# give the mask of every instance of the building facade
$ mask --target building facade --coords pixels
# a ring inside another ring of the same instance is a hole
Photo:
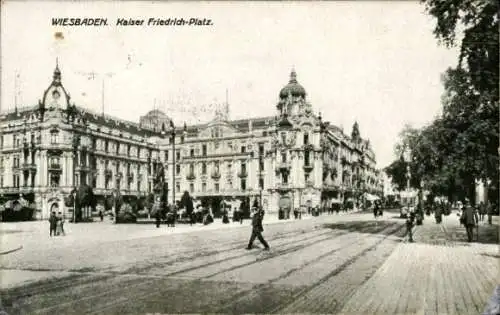
[[[361,138],[356,122],[350,136],[346,135],[341,129],[322,120],[321,114],[314,114],[311,104],[307,102],[305,89],[298,83],[295,71],[291,72],[289,83],[280,91],[275,115],[241,120],[230,120],[226,112],[217,112],[213,120],[205,124],[176,127],[171,119],[164,113],[154,110],[141,117],[139,124],[92,112],[74,104],[62,83],[61,70],[56,66],[51,84],[43,93],[38,105],[3,113],[0,117],[0,195],[12,202],[20,198],[36,205],[35,218],[46,219],[51,211],[64,211],[71,216],[71,209],[65,206],[64,199],[77,187],[84,184],[91,186],[99,203],[118,189],[124,198],[144,198],[152,192],[154,175],[161,165],[164,169],[165,179],[169,184],[169,200],[179,201],[184,191],[188,191],[195,201],[209,200],[247,206],[256,202],[261,203],[271,214],[281,208],[286,211],[305,207],[330,206],[332,202],[342,203],[348,200],[360,200],[364,194],[383,194],[381,173],[376,168],[375,156],[369,142]]]

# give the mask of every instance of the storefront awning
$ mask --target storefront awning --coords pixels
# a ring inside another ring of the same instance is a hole
[[[377,196],[367,193],[365,195],[366,200],[371,201],[378,200],[381,199]]]

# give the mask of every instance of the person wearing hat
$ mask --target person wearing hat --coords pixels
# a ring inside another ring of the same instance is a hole
[[[464,206],[461,217],[461,223],[466,227],[468,242],[472,242],[473,240],[473,230],[479,220],[477,212],[474,207],[472,207],[469,201],[470,200],[466,200]]]
[[[263,244],[265,248],[263,249],[267,250],[271,249],[270,248],[268,244],[265,240],[262,235],[262,233],[264,230],[262,224],[263,217],[264,215],[264,211],[255,207],[255,208],[252,209],[253,214],[252,221],[252,233],[247,247],[247,251],[253,248],[253,243],[256,237]]]

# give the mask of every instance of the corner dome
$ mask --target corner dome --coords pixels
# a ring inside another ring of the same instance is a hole
[[[155,109],[150,111],[144,116],[148,117],[152,117],[150,116],[157,117],[166,117],[167,115],[163,112],[157,109]]]
[[[157,109],[153,109],[148,112],[143,116],[139,117],[139,122],[142,128],[143,127],[148,128],[152,130],[158,131],[162,128],[168,127],[172,125],[172,121],[170,117],[169,117],[163,112]]]
[[[306,92],[303,86],[298,83],[296,73],[294,69],[292,69],[289,82],[286,86],[282,88],[279,94],[280,99],[281,98],[286,98],[290,94],[293,96],[299,96],[305,98],[306,94]]]

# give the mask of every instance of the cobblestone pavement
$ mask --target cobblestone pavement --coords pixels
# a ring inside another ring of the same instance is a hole
[[[260,249],[244,250],[250,232],[250,228],[198,231],[186,234],[171,234],[103,242],[76,242],[69,246],[59,246],[19,251],[2,257],[0,268],[5,272],[23,271],[53,273],[59,276],[7,289],[2,292],[2,305],[9,314],[133,314],[158,313],[304,313],[382,314],[449,313],[472,314],[482,310],[493,290],[496,268],[494,257],[476,255],[493,253],[490,245],[456,246],[457,242],[450,240],[452,245],[435,245],[423,240],[441,237],[446,230],[428,220],[415,231],[415,238],[423,243],[405,244],[403,221],[392,218],[388,212],[383,219],[374,220],[370,214],[333,215],[281,224],[265,225],[264,235],[271,245],[270,253]],[[463,298],[459,308],[454,308],[453,302]],[[473,292],[466,300],[464,292]],[[457,270],[467,270],[462,277]]]
[[[347,314],[481,314],[485,309],[489,298],[493,295],[495,287],[499,284],[498,270],[498,217],[495,218],[495,224],[491,226],[481,221],[479,228],[479,242],[468,243],[465,228],[459,225],[458,217],[454,214],[443,218],[442,224],[437,225],[432,217],[427,217],[423,225],[416,227],[414,234],[414,243],[404,242],[398,246],[380,269],[365,283],[360,287],[343,308],[342,313]]]

